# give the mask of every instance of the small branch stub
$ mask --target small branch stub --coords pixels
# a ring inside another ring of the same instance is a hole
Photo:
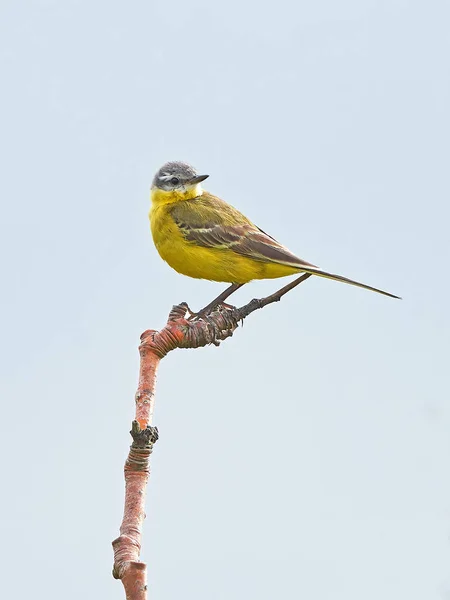
[[[130,432],[133,439],[132,448],[148,448],[151,452],[154,444],[158,440],[159,436],[157,427],[148,426],[142,430],[137,420],[132,421],[132,428]]]

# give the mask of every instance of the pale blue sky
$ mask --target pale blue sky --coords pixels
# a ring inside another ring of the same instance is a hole
[[[281,302],[256,314],[220,348],[173,352],[161,365],[154,418],[162,434],[153,456],[142,558],[148,563],[151,599],[307,598],[311,600],[448,600],[450,593],[449,278],[445,269],[449,256],[449,3],[442,1],[373,0],[248,2],[160,2],[3,1],[0,7],[0,130],[3,282],[2,407],[1,431],[3,494],[1,498],[3,590],[5,597],[34,599],[123,598],[122,585],[111,578],[111,540],[117,536],[123,501],[122,467],[127,452],[138,366],[137,343],[142,330],[161,327],[172,304],[184,300],[200,308],[223,288],[218,284],[182,278],[161,261],[153,248],[147,222],[149,186],[154,173],[166,160],[186,160],[210,175],[207,188],[236,206],[301,257],[327,269],[403,295],[401,302],[329,281],[311,279]],[[278,282],[254,283],[235,295],[238,303],[277,288]]]

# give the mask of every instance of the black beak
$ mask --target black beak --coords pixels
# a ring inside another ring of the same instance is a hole
[[[199,183],[203,181],[209,177],[209,175],[199,175],[189,180],[189,184],[195,184]]]

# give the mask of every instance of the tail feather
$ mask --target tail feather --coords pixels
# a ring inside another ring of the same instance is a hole
[[[368,290],[396,299],[401,299],[401,297],[395,295],[377,288],[367,285],[345,277],[323,271],[317,268],[308,268],[302,266],[300,270],[303,272],[344,283],[348,284]]]

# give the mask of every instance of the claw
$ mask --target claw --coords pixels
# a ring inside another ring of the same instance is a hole
[[[191,321],[196,319],[200,319],[207,320],[211,313],[218,310],[224,310],[231,311],[237,309],[233,305],[222,302],[214,306],[209,306],[205,308],[198,312],[192,311],[188,305],[188,310],[190,314],[187,321]]]
[[[236,306],[224,302],[217,306],[219,307],[216,308],[224,308],[227,310],[235,310],[236,308]]]

